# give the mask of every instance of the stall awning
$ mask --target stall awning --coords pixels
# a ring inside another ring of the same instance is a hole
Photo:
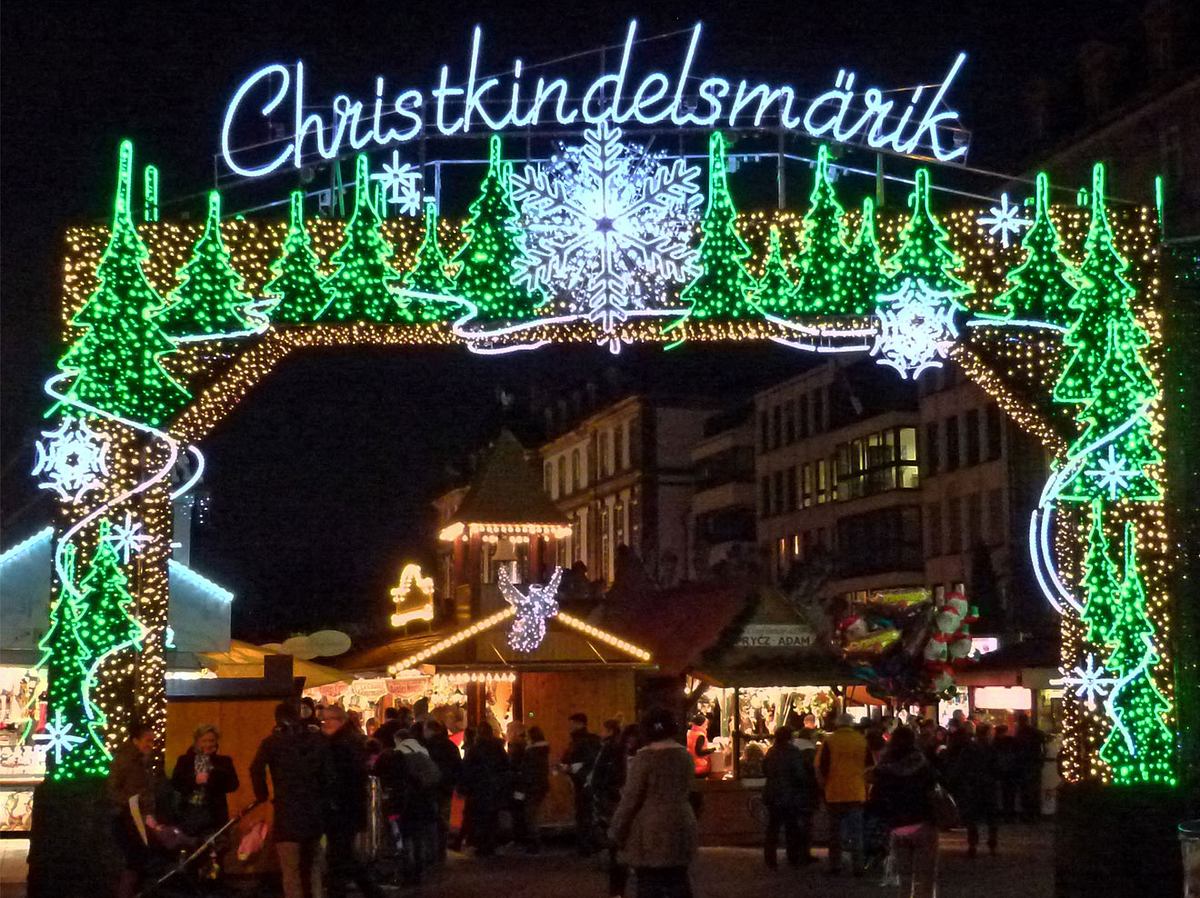
[[[253,678],[264,676],[264,658],[269,654],[275,654],[252,644],[231,639],[229,651],[225,652],[211,652],[199,653],[199,657],[221,677]],[[305,688],[311,688],[338,682],[350,682],[354,675],[330,667],[294,658],[294,676],[305,678]]]

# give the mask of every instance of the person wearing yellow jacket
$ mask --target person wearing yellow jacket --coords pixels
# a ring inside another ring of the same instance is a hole
[[[828,736],[818,749],[816,761],[817,779],[823,790],[829,821],[829,873],[840,873],[843,847],[849,845],[852,875],[861,876],[863,871],[863,809],[866,799],[866,772],[873,762],[865,736],[854,728],[853,717],[844,713],[837,716],[835,731]]]

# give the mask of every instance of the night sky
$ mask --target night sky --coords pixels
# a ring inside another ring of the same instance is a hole
[[[1137,2],[1091,2],[751,3],[460,4],[452,3],[67,3],[5,1],[0,17],[0,178],[0,303],[0,404],[1,546],[9,545],[46,523],[52,507],[28,475],[45,400],[40,387],[58,356],[59,277],[63,230],[71,224],[104,221],[110,205],[117,142],[133,137],[139,164],[154,162],[162,172],[164,218],[200,206],[196,198],[210,187],[224,106],[243,77],[265,63],[303,58],[313,77],[312,100],[325,100],[338,89],[369,97],[378,72],[393,85],[433,86],[442,62],[464,78],[472,24],[483,24],[489,70],[502,70],[518,55],[528,64],[622,40],[628,18],[636,16],[643,36],[705,23],[696,71],[794,84],[801,94],[829,86],[839,65],[856,67],[863,84],[900,85],[941,78],[959,49],[970,54],[952,97],[973,137],[971,164],[1017,172],[1023,162],[1024,86],[1047,66],[1069,64],[1080,41],[1126,27]],[[346,621],[383,622],[389,587],[404,560],[430,550],[429,502],[465,454],[495,432],[502,420],[496,387],[524,396],[530,387],[578,383],[603,366],[679,385],[736,379],[750,369],[799,370],[807,361],[764,349],[627,352],[615,361],[604,350],[573,348],[500,358],[476,358],[462,349],[391,353],[374,350],[332,351],[287,360],[201,446],[209,461],[210,514],[196,536],[195,567],[236,591],[235,635],[269,638]],[[685,50],[682,39],[660,45],[669,72]]]

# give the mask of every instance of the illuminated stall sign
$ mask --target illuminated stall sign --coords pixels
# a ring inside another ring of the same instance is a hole
[[[811,647],[814,642],[814,634],[810,629],[802,625],[786,624],[749,624],[744,628],[737,642],[739,648],[796,648]]]
[[[225,111],[221,138],[222,156],[231,170],[244,177],[264,176],[290,164],[298,169],[315,154],[328,160],[347,152],[390,146],[412,140],[423,132],[426,106],[433,106],[432,127],[445,136],[528,127],[609,124],[713,128],[762,125],[769,116],[786,130],[802,132],[812,137],[931,157],[942,162],[962,161],[968,152],[957,111],[946,104],[947,95],[967,56],[957,55],[939,83],[906,91],[857,86],[854,71],[839,69],[832,86],[806,102],[792,86],[730,79],[713,74],[700,79],[693,71],[702,25],[693,26],[685,55],[673,72],[650,71],[635,84],[629,75],[638,23],[630,21],[618,70],[580,86],[563,77],[523,79],[523,63],[516,59],[506,77],[480,77],[482,29],[475,27],[465,81],[444,64],[434,88],[389,88],[382,76],[376,78],[373,98],[335,95],[327,114],[314,111],[307,97],[305,63],[264,65],[240,84]],[[233,152],[233,133],[250,118],[284,114],[293,117],[293,140],[270,157],[251,160]],[[699,80],[695,95],[687,95],[688,82]]]

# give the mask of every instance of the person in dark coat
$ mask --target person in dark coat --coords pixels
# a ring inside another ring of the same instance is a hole
[[[524,747],[516,754],[513,781],[513,801],[512,806],[514,839],[532,853],[540,851],[540,815],[541,807],[549,791],[550,748],[540,727],[532,726],[528,731]]]
[[[431,758],[439,769],[441,776],[435,794],[438,821],[437,844],[437,858],[440,863],[445,860],[448,846],[453,795],[460,781],[462,764],[462,756],[458,748],[451,741],[446,727],[437,719],[427,718],[423,726],[424,744]]]
[[[802,864],[807,853],[804,849],[801,815],[813,802],[815,786],[811,771],[811,761],[807,766],[803,754],[793,741],[792,730],[785,726],[776,730],[773,744],[766,754],[763,765],[766,779],[762,795],[768,814],[764,853],[764,861],[771,870],[777,868],[777,848],[780,829],[784,830],[787,860],[795,868]]]
[[[637,724],[630,724],[618,732],[611,743],[606,738],[593,771],[593,785],[598,823],[607,843],[609,895],[618,898],[624,894],[629,874],[629,866],[619,857],[616,845],[606,837],[626,780],[629,760],[636,754],[641,746],[641,730]]]
[[[574,798],[577,848],[581,855],[589,855],[593,849],[593,829],[594,823],[592,798],[588,788],[588,782],[592,769],[601,747],[601,740],[599,735],[588,730],[588,719],[585,713],[574,713],[568,718],[570,729],[569,745],[561,759],[560,768],[570,776],[574,790]]]
[[[346,882],[351,879],[365,898],[382,898],[382,890],[374,883],[365,867],[358,859],[354,850],[354,837],[367,828],[369,821],[368,757],[365,736],[351,723],[345,710],[338,706],[330,706],[322,719],[322,728],[329,745],[333,780],[333,786],[328,796],[325,825],[328,876],[328,894],[333,898],[342,898],[346,893]]]
[[[468,835],[479,856],[489,856],[495,853],[499,827],[499,813],[506,804],[510,779],[508,760],[503,743],[495,737],[491,725],[484,722],[477,727],[474,741],[468,749],[464,760],[459,788],[466,800],[464,815],[470,821]]]
[[[945,757],[945,780],[955,800],[967,832],[968,857],[975,858],[980,837],[980,823],[985,824],[988,831],[987,845],[991,854],[996,854],[998,842],[997,811],[996,805],[997,785],[995,755],[985,736],[980,738],[972,721],[964,719],[952,736]]]
[[[384,811],[398,836],[401,849],[401,873],[405,885],[420,885],[425,867],[436,858],[436,837],[438,817],[437,792],[442,775],[424,743],[412,732],[399,731],[395,737],[395,747],[381,753],[374,767],[384,793]]]
[[[1046,741],[1046,736],[1042,731],[1033,725],[1028,712],[1017,712],[1014,739],[1018,768],[1018,785],[1021,803],[1021,813],[1026,822],[1039,822],[1041,815],[1041,781]]]
[[[270,796],[267,775],[269,770],[274,809],[273,831],[281,870],[285,898],[311,898],[313,859],[322,834],[327,801],[333,785],[331,756],[327,741],[302,721],[296,703],[283,701],[275,709],[276,728],[261,743],[250,767],[250,775],[256,799],[264,803]]]
[[[107,798],[114,809],[113,832],[122,855],[123,865],[117,888],[117,898],[134,898],[149,859],[149,850],[135,822],[131,808],[131,798],[137,797],[137,806],[148,836],[158,826],[155,817],[158,786],[159,781],[151,760],[154,743],[154,730],[149,724],[135,724],[130,730],[130,738],[114,754],[106,782]]]
[[[901,882],[900,894],[914,898],[934,898],[936,891],[938,847],[938,831],[933,803],[933,791],[939,782],[934,767],[918,747],[912,729],[905,727],[895,730],[880,763],[873,768],[869,776],[872,783],[871,797],[879,808],[891,831],[891,844]]]
[[[1001,814],[1009,823],[1015,819],[1017,797],[1020,780],[1020,773],[1016,742],[1008,726],[1002,723],[995,728],[992,745],[999,789]]]
[[[239,779],[231,757],[218,753],[219,733],[216,727],[210,724],[203,724],[196,728],[192,747],[177,759],[173,772],[171,782],[183,805],[180,817],[180,829],[188,835],[206,836],[217,830],[229,820],[227,795],[239,789]]]
[[[396,735],[402,728],[400,708],[390,707],[383,711],[383,722],[375,732],[374,736],[380,743],[383,750],[393,749]]]

